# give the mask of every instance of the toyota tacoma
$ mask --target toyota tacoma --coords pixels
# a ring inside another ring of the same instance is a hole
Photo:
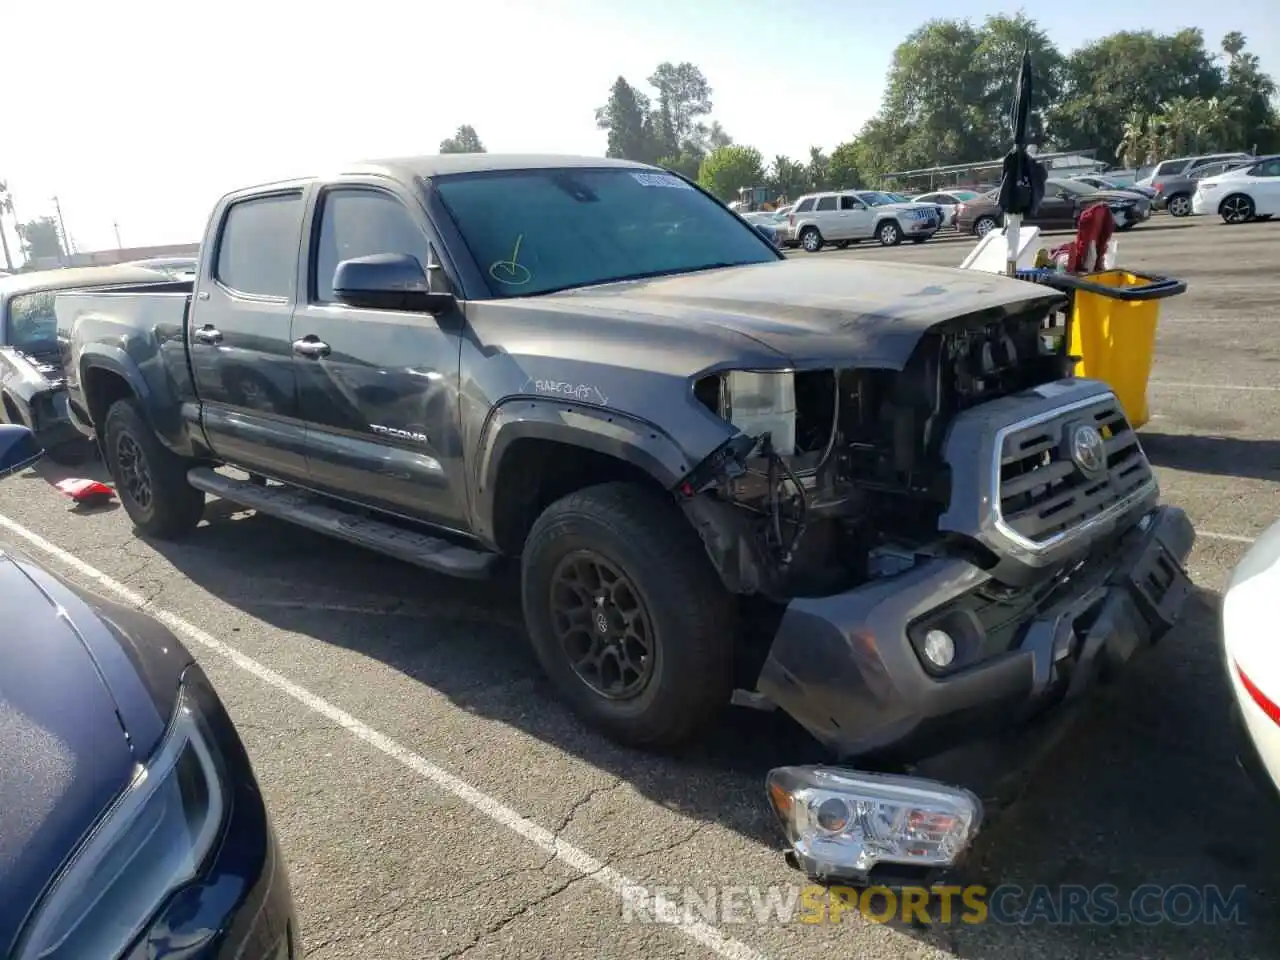
[[[778,768],[767,791],[800,863],[814,876],[868,877],[877,866],[948,867],[969,847],[984,814],[968,788],[900,771],[970,741],[1035,725],[1168,632],[1190,588],[1183,566],[1195,536],[1183,511],[1159,504],[1156,476],[1117,398],[1104,383],[1076,378],[1058,325],[1064,299],[1049,287],[957,269],[847,259],[787,258],[717,200],[675,173],[627,161],[539,156],[455,155],[357,164],[333,175],[244,188],[221,199],[209,220],[194,280],[183,289],[60,294],[56,308],[73,420],[100,444],[123,504],[141,534],[168,539],[193,532],[208,494],[449,575],[485,578],[502,557],[519,558],[526,629],[542,666],[567,701],[588,721],[628,745],[671,746],[694,738],[731,699],[785,711],[826,747],[837,766]]]

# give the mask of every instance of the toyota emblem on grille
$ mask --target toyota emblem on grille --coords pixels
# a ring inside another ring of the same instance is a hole
[[[1083,470],[1088,473],[1096,473],[1105,466],[1105,443],[1099,431],[1091,425],[1085,424],[1076,427],[1071,435],[1071,458]]]

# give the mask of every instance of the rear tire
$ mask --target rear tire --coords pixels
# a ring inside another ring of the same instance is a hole
[[[996,219],[990,216],[984,216],[976,219],[973,230],[974,234],[980,238],[985,236],[998,226]]]
[[[806,252],[813,253],[819,252],[824,245],[824,241],[818,229],[811,226],[803,229],[798,238],[800,245]]]
[[[1170,215],[1179,218],[1190,216],[1192,213],[1192,203],[1190,195],[1179,193],[1168,198],[1166,208]]]
[[[549,678],[579,716],[617,741],[630,746],[672,748],[691,740],[729,702],[733,687],[734,605],[707,558],[703,544],[672,503],[633,483],[607,483],[579,490],[550,505],[534,523],[522,555],[523,612],[536,655]],[[625,650],[635,668],[624,674],[618,667]]]
[[[1233,194],[1223,199],[1219,207],[1219,213],[1225,223],[1235,225],[1246,223],[1254,218],[1256,211],[1255,206],[1251,198],[1243,194]]]
[[[164,446],[144,418],[136,399],[128,398],[116,401],[110,408],[104,422],[104,443],[107,465],[116,487],[116,494],[140,533],[159,539],[180,539],[195,529],[203,515],[205,495],[187,482],[186,473],[192,463]]]

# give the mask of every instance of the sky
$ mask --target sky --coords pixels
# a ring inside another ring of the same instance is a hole
[[[605,137],[593,120],[618,75],[641,87],[660,61],[691,61],[701,67],[713,90],[713,115],[736,141],[757,146],[764,155],[806,156],[811,144],[828,149],[850,138],[878,108],[893,48],[930,17],[972,18],[1018,11],[1024,4],[999,0],[844,0],[367,0],[359,4],[224,0],[216,4],[15,0],[6,7],[1,64],[7,94],[0,101],[0,180],[7,181],[21,220],[54,213],[55,195],[77,251],[124,246],[199,241],[212,204],[228,190],[268,180],[321,173],[345,160],[429,154],[461,124],[472,124],[490,152],[604,153]],[[1267,71],[1280,78],[1280,4],[1273,0],[1238,0],[1220,7],[1197,0],[1080,0],[1029,9],[1064,52],[1117,30],[1201,27],[1211,48],[1230,30],[1242,30]]]

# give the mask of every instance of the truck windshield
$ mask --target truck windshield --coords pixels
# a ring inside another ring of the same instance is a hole
[[[454,174],[434,180],[439,197],[453,218],[494,297],[528,296],[608,282],[779,260],[769,243],[739,216],[723,208],[679,178],[661,171],[621,169],[557,169]]]
[[[10,301],[5,326],[6,341],[9,346],[30,354],[43,354],[57,349],[56,331],[55,294],[52,290],[14,296]]]

